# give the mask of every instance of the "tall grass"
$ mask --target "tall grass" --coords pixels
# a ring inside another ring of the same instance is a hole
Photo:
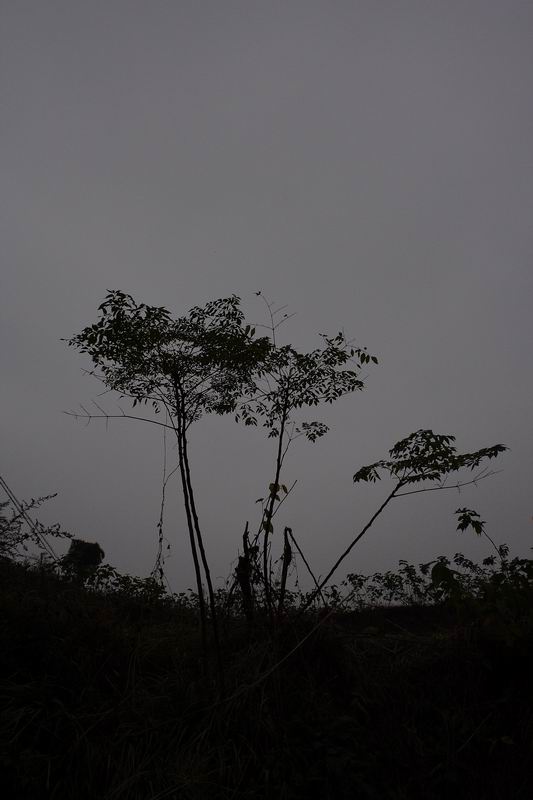
[[[446,798],[526,798],[532,793],[533,715],[531,672],[533,665],[533,562],[517,559],[477,566],[458,554],[453,562],[464,591],[452,597],[430,579],[429,571],[402,563],[398,572],[351,577],[328,592],[329,609],[300,610],[306,598],[292,591],[276,627],[258,622],[253,630],[221,590],[217,596],[222,626],[222,651],[227,679],[226,696],[220,696],[212,663],[203,658],[195,595],[168,596],[154,582],[102,572],[92,587],[76,585],[53,573],[4,560],[0,562],[2,622],[0,632],[1,761],[4,796],[13,799],[204,800],[211,798]]]

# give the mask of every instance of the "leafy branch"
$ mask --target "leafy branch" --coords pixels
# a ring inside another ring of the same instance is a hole
[[[458,454],[454,443],[456,437],[449,435],[439,435],[430,430],[421,429],[395,444],[389,452],[390,460],[383,459],[369,465],[361,467],[353,476],[354,483],[363,482],[376,482],[381,480],[381,473],[386,473],[396,481],[395,486],[372,517],[339,557],[319,585],[320,590],[324,588],[341,564],[387,506],[394,499],[421,491],[440,490],[454,488],[458,490],[464,486],[474,483],[493,474],[484,469],[471,480],[459,481],[453,486],[446,486],[442,482],[449,474],[464,469],[474,470],[485,459],[493,459],[508,448],[500,444],[469,453]],[[484,525],[474,518],[480,516],[463,508],[464,515],[460,519],[458,529],[463,529],[470,523],[479,534],[478,527]],[[426,481],[433,482],[438,481],[441,485],[403,492],[399,492],[403,487]],[[305,604],[306,608],[313,602],[318,592],[318,587]]]

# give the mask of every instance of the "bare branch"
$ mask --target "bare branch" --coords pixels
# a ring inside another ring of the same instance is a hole
[[[81,414],[70,411],[64,411],[63,413],[76,419],[85,419],[89,422],[95,419],[104,419],[108,420],[113,419],[133,419],[153,424],[171,430],[175,430],[172,426],[158,421],[124,413],[120,414],[108,414],[104,413],[99,415],[91,414],[79,404],[85,413]]]

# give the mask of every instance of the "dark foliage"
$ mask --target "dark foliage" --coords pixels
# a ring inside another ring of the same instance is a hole
[[[21,800],[51,799],[114,800],[241,798],[465,798],[527,798],[533,790],[531,759],[533,740],[533,701],[530,677],[533,666],[533,561],[489,558],[479,567],[458,554],[453,565],[464,592],[462,598],[439,592],[428,564],[416,568],[403,563],[399,573],[385,573],[366,580],[377,590],[347,610],[297,613],[298,597],[274,630],[257,625],[252,639],[238,610],[224,619],[222,643],[228,678],[227,695],[221,702],[211,673],[203,671],[195,596],[168,596],[155,581],[121,576],[111,568],[102,566],[92,578],[95,588],[75,584],[47,569],[34,569],[6,560],[0,561],[2,621],[0,632],[1,759],[4,796]],[[349,576],[345,592],[363,576]],[[374,605],[402,601],[408,605]]]

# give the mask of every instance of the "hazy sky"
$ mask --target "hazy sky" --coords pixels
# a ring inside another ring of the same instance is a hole
[[[165,305],[177,315],[212,298],[238,293],[251,320],[264,321],[264,310],[253,293],[258,290],[297,313],[283,329],[284,338],[307,350],[318,345],[317,332],[343,330],[379,357],[380,365],[368,369],[367,389],[316,415],[331,425],[330,435],[313,446],[298,440],[287,459],[284,483],[299,482],[276,520],[291,527],[317,572],[324,573],[389,491],[388,483],[353,486],[352,475],[359,467],[383,457],[395,442],[421,427],[456,435],[460,451],[504,442],[512,449],[494,464],[505,472],[461,492],[430,493],[398,500],[355,549],[340,574],[394,567],[400,558],[421,561],[460,550],[479,559],[490,552],[486,542],[455,532],[454,509],[466,505],[480,511],[494,540],[527,557],[533,544],[532,308],[533,290],[533,4],[514,0],[267,1],[3,0],[0,13],[0,98],[2,475],[20,498],[59,491],[40,518],[60,522],[76,536],[101,542],[109,561],[124,571],[147,575],[155,560],[164,444],[156,427],[130,422],[78,424],[61,412],[96,397],[103,387],[81,372],[90,363],[60,342],[94,321],[107,289],[120,288],[144,303]],[[257,527],[260,498],[272,478],[274,443],[261,434],[218,418],[202,421],[191,434],[192,463],[209,557],[216,577],[228,576],[246,520]],[[165,532],[173,548],[166,571],[175,590],[194,585],[177,483],[169,484]],[[114,398],[99,399],[113,413]],[[169,442],[169,467],[176,462]]]

